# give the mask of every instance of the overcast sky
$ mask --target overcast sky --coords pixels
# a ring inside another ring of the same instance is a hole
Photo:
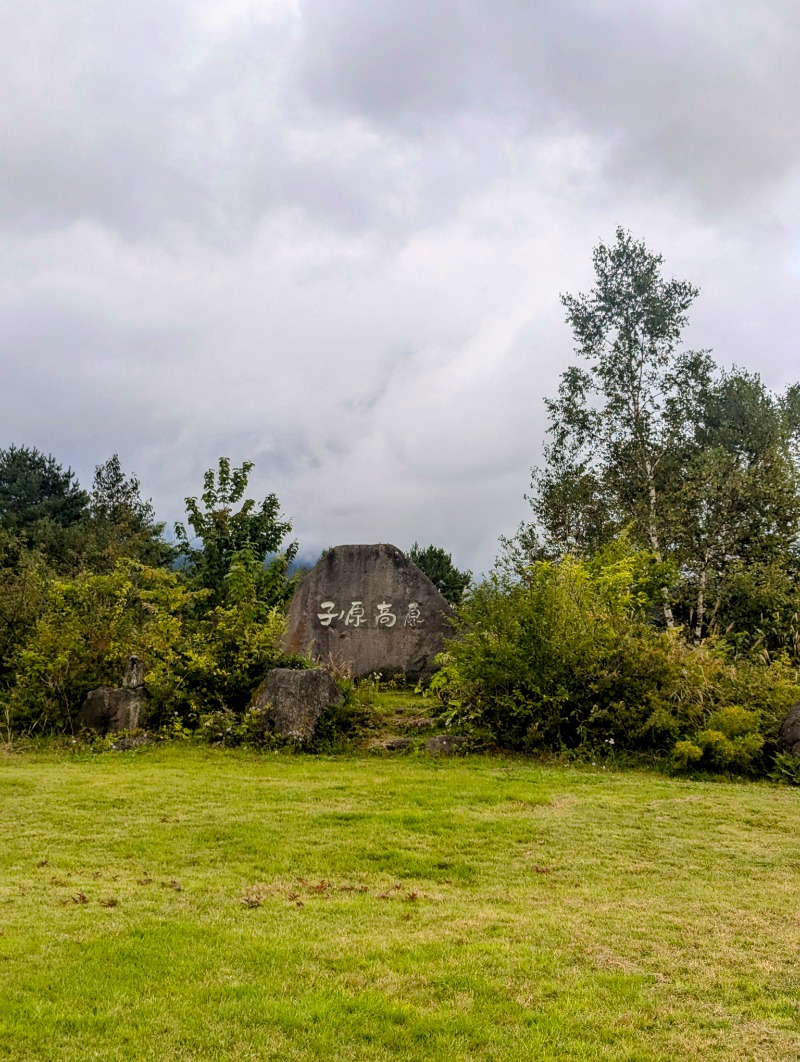
[[[479,571],[492,564],[499,534],[511,534],[527,510],[523,497],[546,429],[543,403],[574,356],[558,295],[591,287],[591,248],[621,224],[665,256],[666,271],[701,287],[686,342],[713,349],[719,362],[755,369],[776,390],[800,378],[800,4],[791,0],[138,0],[0,0],[0,447],[24,443],[52,453],[89,485],[95,465],[117,451],[165,520],[174,521],[220,455],[255,461],[253,495],[277,492],[305,555],[345,542],[435,543],[449,549],[458,565]]]

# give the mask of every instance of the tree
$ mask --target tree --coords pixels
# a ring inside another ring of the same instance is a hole
[[[453,563],[451,555],[442,548],[432,545],[422,548],[416,541],[408,551],[408,557],[431,581],[450,603],[456,605],[460,603],[472,577],[472,571],[459,571]]]
[[[64,469],[52,455],[45,455],[37,449],[11,445],[7,450],[0,450],[0,529],[4,534],[7,562],[13,567],[25,563],[22,554],[29,550],[38,551],[49,565],[63,572],[79,570],[85,547],[85,523],[88,512],[88,495],[82,489],[71,469]]]
[[[136,475],[124,476],[118,454],[114,455],[102,464],[96,466],[89,508],[93,558],[93,567],[112,567],[119,557],[129,557],[147,565],[164,566],[173,562],[176,550],[163,540],[164,523],[156,521],[152,502],[141,498],[140,483]]]
[[[705,352],[676,352],[688,309],[698,292],[689,282],[662,278],[662,257],[618,227],[614,245],[599,244],[593,254],[596,286],[587,294],[561,296],[576,342],[576,351],[587,363],[586,367],[571,366],[562,376],[557,399],[547,401],[553,442],[545,449],[546,467],[534,473],[533,506],[550,545],[586,553],[631,523],[637,539],[660,559],[664,558],[664,523],[661,500],[664,462],[695,418],[694,410],[708,389],[714,364]],[[666,591],[662,608],[668,626],[674,622]]]
[[[793,453],[793,425],[788,402],[769,392],[757,375],[736,369],[722,373],[706,393],[704,406],[685,447],[672,455],[674,488],[665,500],[673,536],[672,547],[683,573],[684,595],[689,598],[688,611],[696,642],[711,622],[743,629],[762,627],[766,616],[777,609],[787,611],[778,601],[797,586],[800,515],[800,469]],[[776,597],[781,582],[784,590]]]
[[[259,596],[277,604],[286,598],[288,568],[297,551],[297,542],[284,546],[284,540],[291,531],[291,523],[280,519],[280,504],[275,494],[271,493],[259,504],[245,496],[253,462],[245,461],[241,467],[232,468],[229,458],[220,457],[216,474],[213,469],[204,474],[204,490],[199,501],[194,497],[186,498],[187,520],[201,546],[196,546],[190,541],[185,527],[181,522],[175,525],[176,538],[188,572],[198,584],[211,592],[213,604],[217,604],[225,599],[226,585],[234,558],[245,556],[253,558],[260,565]]]
[[[89,500],[71,469],[64,469],[52,455],[45,455],[36,448],[18,447],[12,444],[8,449],[0,450],[0,526],[29,542],[36,542],[41,535],[41,525],[48,523],[64,529],[73,526],[85,517]]]
[[[4,689],[14,683],[13,657],[18,648],[23,645],[47,605],[48,587],[55,576],[40,552],[20,549],[18,543],[11,536],[0,529],[0,700]]]
[[[697,290],[690,283],[662,277],[662,258],[618,228],[614,245],[601,244],[594,250],[595,285],[589,294],[561,296],[584,366],[571,366],[562,376],[557,399],[547,401],[551,442],[545,447],[543,467],[533,470],[531,502],[537,526],[523,528],[514,545],[534,556],[590,555],[626,528],[635,547],[647,550],[678,577],[676,586],[663,588],[662,609],[666,625],[688,624],[697,641],[714,625],[726,627],[725,604],[738,577],[737,620],[756,618],[755,599],[745,605],[742,573],[763,566],[762,590],[775,587],[777,571],[795,568],[800,515],[798,488],[799,390],[791,387],[783,398],[770,394],[757,377],[738,370],[722,373],[707,352],[679,351],[681,332]]]
[[[186,723],[208,712],[243,713],[254,692],[270,669],[281,665],[281,641],[285,631],[285,619],[275,592],[265,592],[264,565],[257,561],[249,548],[233,555],[229,572],[225,582],[224,600],[214,608],[197,610],[191,622],[186,624],[183,658],[178,665],[161,671],[162,705],[179,713]],[[268,584],[267,590],[274,590],[274,584]]]

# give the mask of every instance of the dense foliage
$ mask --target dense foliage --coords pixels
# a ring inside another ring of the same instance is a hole
[[[770,660],[754,655],[738,658],[730,644],[712,638],[695,647],[678,630],[655,626],[651,618],[660,598],[664,565],[650,552],[634,551],[623,538],[583,561],[572,556],[535,562],[520,575],[498,570],[477,587],[460,610],[460,635],[449,644],[443,670],[433,679],[446,721],[508,747],[524,750],[577,751],[591,755],[621,751],[653,753],[673,759],[677,767],[698,766],[758,773],[771,768],[780,724],[789,707],[800,698],[800,669],[783,653]]]
[[[12,448],[0,454],[0,702],[8,732],[44,733],[76,729],[78,708],[91,688],[119,685],[130,655],[145,660],[150,725],[195,728],[209,714],[227,711],[241,714],[265,672],[281,661],[282,605],[292,588],[286,572],[296,546],[280,547],[291,526],[280,519],[278,501],[272,494],[260,505],[244,497],[251,463],[234,470],[221,458],[218,478],[207,472],[203,511],[194,499],[186,499],[190,523],[199,535],[196,544],[179,535],[177,548],[166,542],[150,502],[142,501],[137,477],[125,477],[117,455],[97,468],[91,495],[82,492],[72,473],[37,451]]]
[[[289,566],[297,551],[297,543],[293,542],[281,551],[283,540],[291,531],[291,524],[280,519],[280,507],[276,494],[270,494],[259,505],[253,499],[245,498],[249,474],[254,464],[246,460],[240,468],[232,468],[228,458],[220,458],[217,473],[211,470],[205,473],[202,506],[195,497],[185,498],[188,521],[197,539],[191,542],[183,523],[176,524],[175,532],[184,562],[194,581],[208,590],[216,603],[224,600],[227,594],[226,585],[234,558],[248,556],[263,566],[257,578],[259,596],[280,603],[287,597],[286,577]]]
[[[800,693],[800,385],[775,396],[754,373],[719,369],[708,352],[680,350],[681,333],[697,291],[690,283],[662,277],[662,258],[620,228],[612,245],[599,244],[594,253],[595,285],[588,294],[562,296],[582,364],[566,369],[556,397],[548,402],[550,441],[532,479],[532,521],[506,542],[496,570],[474,590],[460,610],[460,636],[449,645],[445,668],[434,681],[449,721],[517,749],[579,750],[589,754],[621,750],[669,756],[676,768],[786,773],[777,740],[781,720]]]
[[[456,605],[461,602],[472,578],[472,571],[460,571],[453,562],[451,554],[442,548],[432,545],[422,548],[416,541],[407,552],[407,556],[424,573],[451,604]]]
[[[612,245],[600,243],[594,253],[595,284],[589,293],[561,297],[581,362],[563,373],[557,396],[547,401],[550,437],[541,466],[533,470],[532,518],[504,548],[495,570],[476,585],[442,547],[412,545],[408,555],[456,608],[456,631],[433,683],[444,722],[486,741],[519,750],[595,756],[643,754],[670,762],[676,770],[730,771],[800,781],[800,761],[780,751],[779,724],[800,693],[800,384],[774,395],[753,372],[718,367],[708,352],[682,350],[681,336],[697,291],[690,283],[663,277],[661,257],[620,228]],[[274,493],[259,502],[247,496],[251,461],[235,467],[224,456],[205,476],[201,495],[185,499],[187,516],[170,544],[135,476],[125,476],[117,454],[97,467],[91,492],[84,492],[72,471],[36,449],[12,446],[0,452],[0,715],[8,734],[71,731],[88,690],[118,684],[131,654],[145,660],[150,725],[200,733],[226,744],[251,739],[264,725],[247,707],[264,673],[279,662],[303,666],[282,656],[283,613],[300,573],[289,574],[298,549]],[[346,722],[329,717],[324,726],[341,731]]]
[[[737,369],[721,371],[708,353],[680,350],[680,336],[697,290],[687,283],[661,277],[662,258],[619,228],[614,245],[599,244],[594,253],[595,285],[590,293],[562,298],[582,362],[563,373],[557,397],[548,401],[550,439],[542,466],[534,469],[531,499],[534,522],[521,530],[514,546],[524,561],[573,553],[585,558],[626,529],[633,544],[670,564],[674,579],[664,585],[659,604],[665,626],[683,626],[696,639],[733,630],[741,642],[765,641],[773,649],[785,644],[789,628],[796,630],[797,595],[800,582],[800,396],[796,385],[782,395],[771,394],[757,376]]]

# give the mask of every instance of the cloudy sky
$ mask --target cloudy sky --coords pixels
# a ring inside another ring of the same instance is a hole
[[[758,370],[776,390],[800,377],[800,7],[795,0],[92,0],[0,0],[0,444],[35,444],[90,480],[95,465],[117,451],[164,519],[175,520],[219,455],[254,460],[253,494],[277,493],[306,555],[343,542],[435,543],[448,548],[460,566],[484,569],[527,511],[523,497],[545,433],[542,397],[552,393],[573,352],[558,295],[591,286],[591,249],[621,224],[666,256],[666,271],[701,286],[686,342],[713,349],[719,361]]]

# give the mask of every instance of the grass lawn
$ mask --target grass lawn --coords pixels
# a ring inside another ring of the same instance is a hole
[[[645,773],[554,767],[490,757],[438,761],[420,755],[292,756],[172,745],[119,754],[13,753],[0,758],[0,1058],[54,1062],[101,1060],[342,1060],[731,1059],[800,1059],[800,792],[765,785],[688,782]]]

